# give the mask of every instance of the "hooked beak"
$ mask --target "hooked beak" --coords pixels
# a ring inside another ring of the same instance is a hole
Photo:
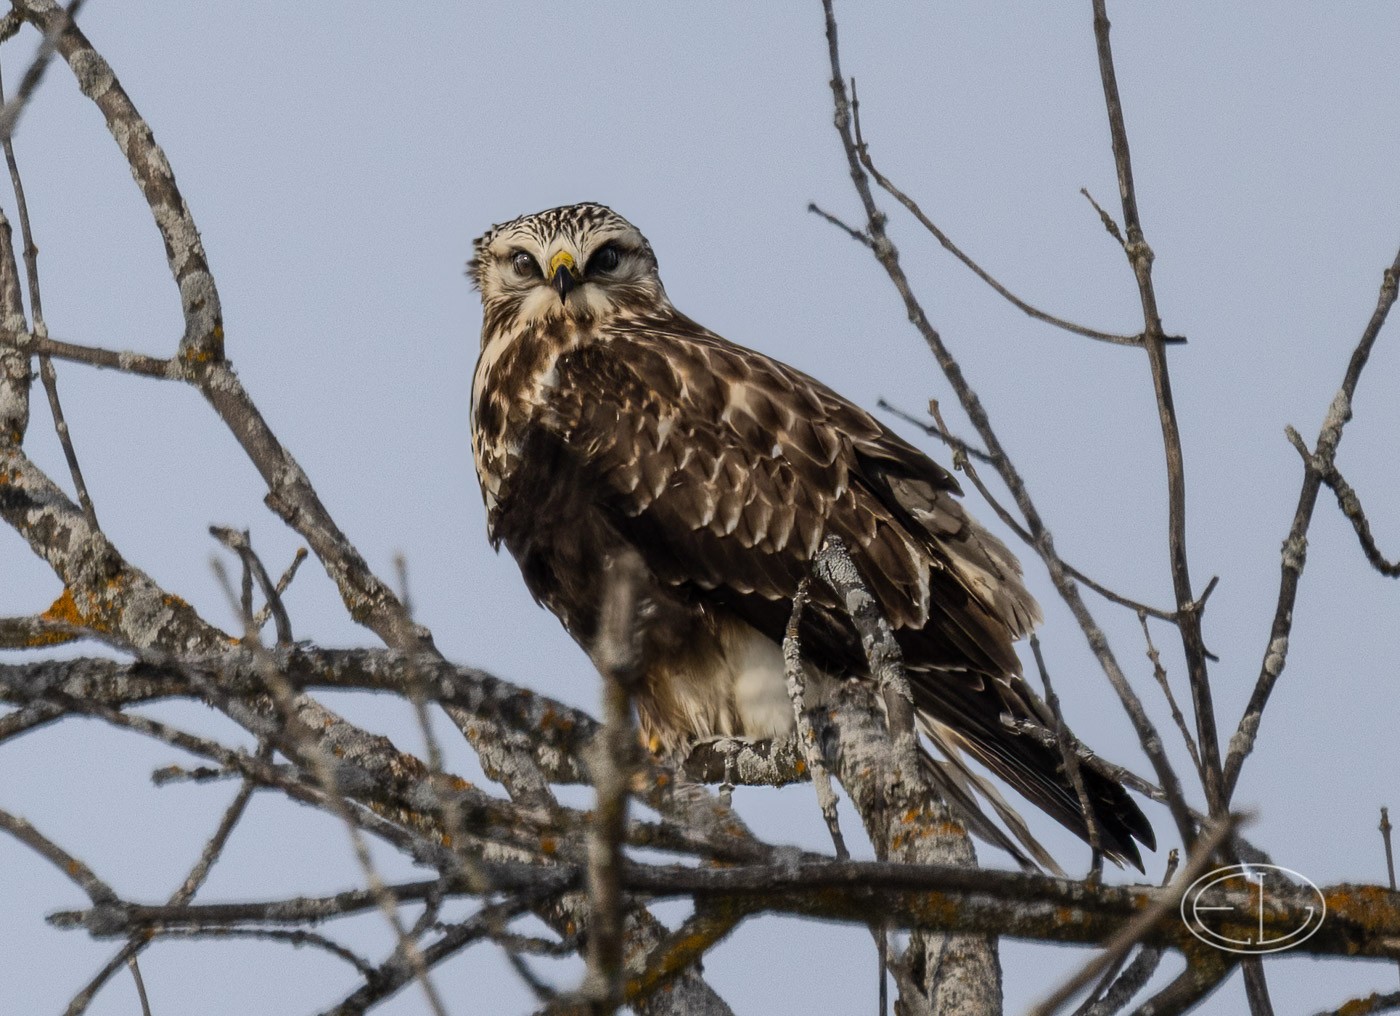
[[[561,250],[550,260],[550,283],[558,293],[562,303],[567,301],[568,294],[579,282],[575,260],[569,252]]]

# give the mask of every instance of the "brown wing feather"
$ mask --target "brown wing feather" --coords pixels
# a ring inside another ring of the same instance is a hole
[[[684,332],[676,321],[617,325],[606,343],[587,344],[559,358],[545,413],[537,419],[590,459],[590,468],[609,479],[614,506],[644,553],[657,543],[658,575],[677,586],[693,583],[741,598],[788,601],[826,534],[842,536],[891,624],[927,648],[930,662],[969,665],[998,672],[1016,667],[1006,625],[958,572],[947,546],[968,531],[967,520],[951,496],[958,489],[952,478],[865,413],[812,379],[755,352],[740,349],[683,320]],[[938,502],[946,528],[936,535],[910,514],[884,479],[885,462],[919,464],[920,492]]]
[[[616,530],[641,553],[658,579],[689,598],[725,607],[776,641],[781,641],[794,593],[826,535],[840,535],[903,647],[918,709],[945,732],[945,747],[965,749],[1061,822],[1084,835],[1078,804],[1050,750],[1003,728],[1002,713],[1044,722],[1043,710],[1021,680],[1012,642],[1040,621],[1039,609],[1021,581],[1019,564],[1009,550],[963,511],[953,477],[864,412],[815,380],[759,353],[734,346],[680,316],[615,322],[606,341],[585,344],[560,357],[536,422],[582,460],[574,468],[603,481],[590,488],[611,513]],[[837,676],[865,674],[864,656],[850,622],[826,589],[814,588],[802,635],[804,650],[823,671]],[[1151,829],[1124,791],[1107,780],[1090,780],[1109,852],[1140,865],[1133,837],[1151,843]]]

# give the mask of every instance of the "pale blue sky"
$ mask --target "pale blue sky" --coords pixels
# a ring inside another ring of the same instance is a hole
[[[490,553],[467,443],[467,402],[480,313],[462,272],[471,240],[491,223],[567,201],[608,202],[648,234],[676,306],[721,334],[794,363],[871,408],[880,395],[912,410],[952,396],[881,272],[864,250],[804,210],[811,199],[849,218],[857,208],[833,128],[819,3],[599,5],[151,3],[91,3],[83,24],[155,130],[199,225],[223,298],[229,354],[263,413],[309,474],[335,518],[383,576],[398,549],[408,555],[417,610],[447,655],[591,709],[597,688],[587,660],[524,592],[513,562]],[[1198,584],[1221,575],[1205,625],[1222,727],[1232,731],[1259,669],[1301,470],[1283,425],[1313,439],[1400,238],[1399,6],[1212,3],[1112,5],[1118,70],[1165,327],[1192,340],[1171,354],[1188,467],[1192,567]],[[950,234],[1023,298],[1089,325],[1129,333],[1141,326],[1131,274],[1078,188],[1113,207],[1116,188],[1086,3],[842,4],[843,68],[857,78],[874,158]],[[886,202],[907,271],[1025,474],[1066,558],[1123,593],[1168,606],[1161,448],[1144,355],[1038,326],[995,296]],[[1394,682],[1400,591],[1371,571],[1325,492],[1314,524],[1289,661],[1236,800],[1259,813],[1251,836],[1279,862],[1322,882],[1383,878],[1377,811],[1400,787]],[[127,557],[219,623],[233,624],[209,569],[208,523],[247,526],[271,567],[287,561],[298,542],[264,507],[256,474],[193,390],[59,365],[69,421],[102,522]],[[56,64],[21,123],[16,145],[29,190],[51,333],[75,341],[168,355],[180,335],[179,307],[148,212],[98,114]],[[233,788],[150,788],[150,769],[178,760],[172,749],[71,722],[0,749],[0,806],[30,818],[132,897],[165,898],[197,854]],[[759,919],[706,960],[707,976],[739,1013],[870,1011],[875,962],[867,931]],[[269,945],[160,944],[141,961],[156,1012],[310,1014],[348,987],[346,971],[321,955]],[[47,928],[42,915],[81,902],[70,886],[35,857],[0,837],[0,1011],[56,1013],[115,947]],[[343,834],[330,820],[269,798],[259,799],[204,894],[208,900],[330,891],[356,883]],[[1363,380],[1339,461],[1364,500],[1383,548],[1400,554],[1400,485],[1395,474],[1400,356],[1392,324]],[[1149,769],[1083,642],[1038,564],[1027,565],[1048,617],[1042,635],[1072,726],[1105,756]],[[1396,981],[1393,964],[1324,964],[1285,958],[1268,963],[1279,1013],[1306,1013]],[[481,946],[436,975],[453,1014],[526,1012],[530,998],[497,953]],[[313,561],[288,596],[297,635],[331,645],[369,644]],[[743,815],[766,836],[825,848],[810,788],[736,793]],[[0,532],[0,614],[32,613],[58,594],[58,583],[9,530]],[[1005,945],[1008,1012],[1020,1012],[1086,953]],[[1183,766],[1133,616],[1087,596]],[[413,750],[419,742],[408,711],[386,700],[333,696],[332,706]],[[39,399],[29,446],[56,479],[66,476]],[[119,975],[90,1010],[97,1016],[136,1011],[130,979]],[[1088,852],[1037,813],[1035,827],[1074,870]],[[194,706],[152,712],[228,737],[229,724]],[[34,47],[32,31],[2,52],[11,89]],[[1154,632],[1180,694],[1183,670],[1168,630]],[[1243,1011],[1236,979],[1203,1012]],[[420,1013],[421,997],[406,991],[382,1012]],[[388,941],[374,917],[355,941]],[[1165,841],[1172,823],[1155,806],[1149,813]],[[568,985],[575,969],[542,968]]]

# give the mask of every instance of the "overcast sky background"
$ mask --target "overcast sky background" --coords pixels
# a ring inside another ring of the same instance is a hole
[[[952,412],[955,400],[869,253],[804,210],[812,199],[855,222],[858,207],[833,128],[820,4],[238,4],[95,1],[82,24],[156,132],[200,228],[222,296],[229,356],[269,422],[307,471],[334,517],[383,577],[403,550],[419,615],[447,656],[591,709],[598,699],[594,672],[554,619],[529,601],[512,560],[491,553],[468,449],[468,398],[480,318],[462,269],[473,238],[494,222],[579,199],[609,203],[650,237],[675,305],[721,334],[797,365],[871,408],[880,395],[917,413],[932,395]],[[1394,4],[1112,4],[1117,66],[1165,327],[1191,340],[1170,353],[1188,468],[1191,562],[1197,587],[1221,575],[1204,623],[1223,734],[1232,731],[1259,671],[1301,472],[1283,425],[1313,440],[1400,239],[1399,7]],[[954,239],[1025,300],[1094,327],[1131,333],[1142,327],[1132,275],[1079,189],[1118,209],[1088,3],[842,4],[843,69],[856,77],[874,158]],[[976,280],[886,200],[906,270],[1024,473],[1068,561],[1126,594],[1169,607],[1161,444],[1145,355],[1036,325]],[[1326,491],[1314,522],[1289,659],[1236,799],[1259,815],[1249,834],[1277,861],[1322,883],[1384,879],[1377,807],[1398,802],[1396,659],[1400,590],[1371,571]],[[210,571],[210,522],[249,528],[268,567],[280,571],[299,543],[264,507],[257,474],[193,389],[59,364],[69,422],[102,523],[126,557],[219,624],[236,624]],[[99,115],[57,61],[22,120],[16,143],[38,241],[48,328],[62,339],[168,356],[182,332],[178,302],[149,213]],[[162,901],[183,877],[234,791],[233,785],[150,787],[150,770],[183,759],[170,747],[71,721],[0,748],[0,807],[26,816],[130,897]],[[749,922],[706,961],[706,976],[737,1012],[870,1012],[876,967],[868,932],[765,919]],[[155,1014],[310,1014],[338,1000],[352,982],[325,954],[260,943],[158,943],[141,960]],[[84,902],[61,874],[0,836],[0,1012],[56,1013],[117,946],[48,928],[42,915]],[[359,884],[342,831],[328,817],[260,795],[200,900],[325,893]],[[1384,549],[1400,553],[1398,346],[1393,321],[1364,377],[1338,463],[1360,493]],[[1106,757],[1149,769],[1109,688],[1038,563],[1027,566],[1048,618],[1041,635],[1072,727]],[[1395,983],[1394,964],[1322,963],[1284,956],[1267,963],[1279,1014],[1307,1013]],[[527,1013],[532,1000],[493,947],[479,946],[435,974],[452,1013]],[[810,787],[735,793],[744,818],[768,838],[827,849]],[[347,615],[314,560],[287,596],[297,636],[329,645],[375,644]],[[13,532],[0,531],[0,616],[41,611],[61,587]],[[1185,771],[1189,766],[1152,679],[1136,617],[1085,593]],[[1004,943],[1008,1012],[1021,1012],[1088,953]],[[332,708],[419,751],[409,709],[390,699],[331,695]],[[39,396],[27,446],[61,484],[68,477]],[[1038,812],[1028,817],[1070,870],[1083,871],[1088,851]],[[231,725],[199,707],[159,706],[150,714],[233,739]],[[102,1016],[138,1012],[130,977],[118,975],[89,1010]],[[11,93],[36,44],[30,30],[0,52]],[[1183,670],[1171,630],[1153,631],[1183,701]],[[1237,977],[1202,1012],[1244,1011]],[[407,990],[380,1012],[421,1013],[421,995]],[[350,938],[388,944],[373,915]],[[1147,809],[1166,847],[1172,823],[1155,805]],[[567,987],[578,967],[541,965]],[[411,870],[384,853],[391,876]]]

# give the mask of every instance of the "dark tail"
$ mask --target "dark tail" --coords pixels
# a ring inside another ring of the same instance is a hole
[[[1066,773],[1060,751],[1029,734],[1021,734],[1007,728],[1001,721],[1003,713],[1053,729],[1053,721],[1047,710],[1018,677],[998,680],[962,673],[910,673],[912,689],[925,733],[951,757],[960,748],[1029,800],[1088,843],[1089,833],[1076,790]],[[1119,864],[1130,864],[1144,872],[1138,843],[1155,851],[1155,834],[1146,817],[1120,784],[1082,763],[1080,770],[1105,856]],[[1033,840],[1026,847],[1036,853]]]

